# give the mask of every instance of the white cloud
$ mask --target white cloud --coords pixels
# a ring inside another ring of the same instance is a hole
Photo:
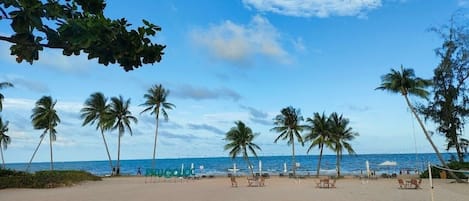
[[[354,16],[363,17],[366,12],[377,8],[381,6],[381,0],[243,0],[243,2],[247,7],[256,9],[262,12],[271,12],[283,15],[301,17],[315,17],[344,16]]]
[[[229,20],[227,20],[218,25],[214,25],[206,29],[201,28],[193,31],[191,35],[194,41],[198,44],[206,48],[217,58],[238,64],[246,65],[252,62],[254,56],[265,56],[274,59],[283,63],[289,63],[288,54],[283,48],[280,41],[280,34],[274,26],[265,18],[259,15],[255,15],[248,25],[237,24]]]

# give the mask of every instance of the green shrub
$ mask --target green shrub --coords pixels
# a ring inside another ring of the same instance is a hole
[[[33,174],[28,173],[19,171],[7,170],[0,170],[0,189],[9,188],[50,188],[64,186],[68,186],[85,181],[97,181],[101,180],[101,178],[84,171],[76,171],[72,170],[60,171],[39,171]]]

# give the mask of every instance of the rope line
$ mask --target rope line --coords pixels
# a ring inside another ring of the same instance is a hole
[[[430,165],[439,169],[440,169],[448,171],[456,172],[465,173],[469,174],[469,170],[456,170],[443,167],[435,165]]]

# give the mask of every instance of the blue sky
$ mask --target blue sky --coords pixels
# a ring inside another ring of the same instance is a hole
[[[143,18],[163,28],[153,41],[167,45],[162,62],[125,73],[118,65],[102,66],[95,60],[87,60],[85,55],[70,57],[62,56],[60,51],[46,50],[40,53],[40,60],[32,65],[25,63],[17,64],[9,52],[9,43],[0,41],[0,81],[11,81],[16,87],[1,90],[5,97],[2,117],[10,122],[10,134],[12,141],[5,153],[6,162],[28,162],[39,140],[40,131],[33,129],[30,122],[31,111],[36,100],[45,95],[49,95],[56,99],[58,112],[62,120],[54,147],[55,161],[106,160],[106,154],[100,135],[92,126],[82,127],[79,111],[90,94],[99,91],[110,97],[121,95],[131,99],[131,111],[139,120],[132,137],[127,133],[122,139],[121,159],[140,159],[151,158],[152,154],[155,124],[153,115],[141,114],[144,92],[154,84],[161,84],[171,92],[167,100],[177,106],[169,112],[170,121],[160,124],[157,158],[228,156],[223,150],[225,133],[240,119],[260,135],[254,140],[262,149],[259,156],[278,155],[289,155],[292,149],[283,141],[272,143],[279,134],[269,131],[273,126],[273,119],[283,107],[292,106],[300,109],[304,117],[311,117],[314,112],[339,113],[350,119],[350,126],[361,135],[351,142],[357,154],[433,152],[420,129],[409,113],[404,100],[401,96],[373,90],[380,84],[380,76],[401,65],[415,69],[417,76],[430,78],[439,60],[432,51],[443,43],[436,33],[428,32],[428,28],[447,23],[454,12],[460,10],[467,11],[469,2],[461,0],[350,0],[345,3],[339,0],[305,0],[292,2],[288,0],[228,0],[224,1],[204,0],[195,1],[175,0],[141,0],[131,6],[121,1],[109,1],[105,11],[106,15],[114,19],[125,17],[135,26],[140,26]],[[117,130],[106,133],[113,160],[117,158]],[[44,141],[34,161],[49,161],[48,142]],[[8,21],[0,20],[0,35],[12,34]],[[435,134],[433,138],[440,150],[444,152],[444,138]],[[298,154],[306,154],[306,147],[296,149]],[[318,151],[314,149],[310,154],[317,155]],[[433,130],[433,124],[426,125]]]

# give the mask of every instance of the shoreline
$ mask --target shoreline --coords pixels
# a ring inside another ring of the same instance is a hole
[[[315,187],[317,179],[307,178],[298,180],[285,177],[272,176],[265,180],[265,187],[249,187],[246,176],[235,177],[239,187],[231,187],[230,178],[226,177],[202,178],[204,179],[181,181],[177,179],[152,183],[145,183],[145,179],[150,179],[143,176],[121,176],[119,177],[104,177],[102,181],[87,182],[72,186],[49,189],[8,189],[0,190],[0,200],[17,201],[29,200],[42,201],[104,201],[108,200],[117,201],[139,200],[144,201],[156,200],[193,201],[217,201],[221,200],[230,201],[283,201],[287,200],[291,201],[316,200],[340,201],[359,200],[382,201],[425,201],[430,200],[431,190],[428,179],[423,179],[421,189],[399,189],[397,179],[360,180],[355,178],[337,179],[336,188],[324,189]],[[469,184],[450,183],[453,180],[434,179],[434,200],[458,201],[467,200]]]

